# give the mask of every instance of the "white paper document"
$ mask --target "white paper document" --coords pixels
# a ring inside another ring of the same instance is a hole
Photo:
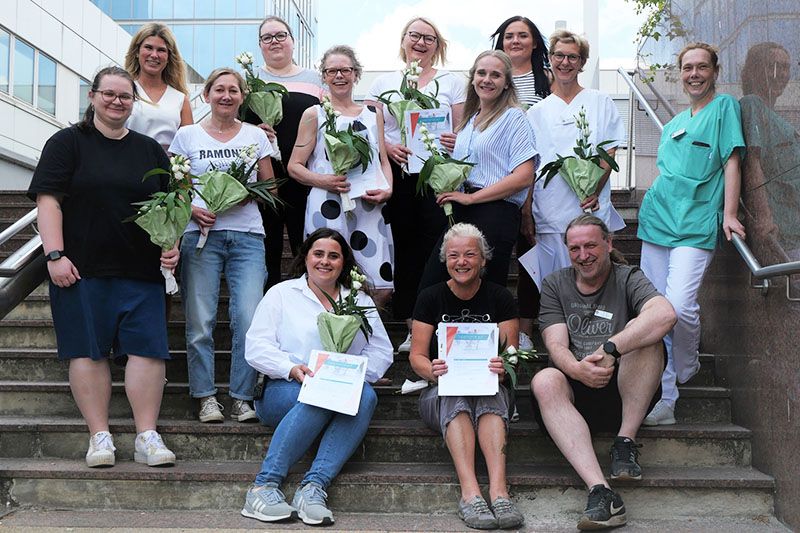
[[[419,173],[423,166],[424,162],[431,154],[425,147],[419,131],[419,125],[424,124],[430,134],[435,136],[437,146],[441,149],[439,138],[442,133],[452,133],[452,117],[450,111],[439,109],[427,109],[423,110],[413,110],[405,112],[404,122],[406,143],[407,147],[412,150],[412,154],[408,156],[408,173]]]
[[[518,261],[525,269],[531,277],[540,291],[542,282],[542,272],[552,272],[554,268],[555,259],[553,250],[545,244],[537,242],[537,244],[524,254],[518,257]]]
[[[489,370],[490,359],[497,356],[499,331],[496,323],[439,323],[437,331],[439,359],[445,360],[448,368],[448,372],[438,378],[438,396],[490,396],[499,392],[498,375]]]
[[[308,366],[314,372],[314,376],[305,376],[298,398],[299,402],[320,407],[349,415],[355,415],[358,411],[368,361],[367,357],[317,350],[312,350]]]
[[[360,197],[365,194],[367,190],[389,189],[388,182],[382,172],[379,157],[375,153],[372,160],[369,164],[366,171],[362,173],[362,167],[360,164],[346,173],[346,180],[350,186],[350,190],[347,194],[352,200]]]

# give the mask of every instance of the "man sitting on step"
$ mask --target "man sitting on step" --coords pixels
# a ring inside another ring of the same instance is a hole
[[[546,276],[542,285],[539,321],[544,341],[553,366],[537,373],[531,384],[537,416],[541,427],[545,428],[563,454],[589,488],[588,504],[577,526],[582,530],[623,525],[627,520],[625,507],[620,496],[611,490],[602,473],[592,445],[591,434],[597,432],[617,432],[611,450],[611,479],[641,479],[641,468],[637,462],[639,444],[635,443],[636,433],[644,417],[660,397],[660,380],[666,356],[662,338],[675,324],[676,316],[671,305],[653,286],[638,268],[612,261],[612,255],[622,257],[613,248],[607,227],[600,219],[589,214],[582,214],[569,223],[564,238],[573,265]]]

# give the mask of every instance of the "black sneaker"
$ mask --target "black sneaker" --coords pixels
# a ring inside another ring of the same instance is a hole
[[[642,448],[642,444],[636,444],[632,439],[625,437],[617,436],[614,441],[610,450],[611,464],[611,479],[634,480],[641,480],[642,476],[642,470],[637,460],[639,455],[638,448]]]
[[[621,497],[610,489],[601,484],[594,486],[590,489],[586,508],[581,516],[576,528],[580,530],[595,530],[624,525],[627,521],[626,510]]]

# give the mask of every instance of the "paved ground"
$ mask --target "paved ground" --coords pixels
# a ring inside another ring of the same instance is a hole
[[[27,509],[13,512],[0,518],[0,531],[40,533],[68,532],[73,533],[107,532],[116,533],[140,532],[153,533],[186,531],[200,533],[248,533],[254,530],[268,531],[313,529],[299,521],[264,523],[229,512],[176,512],[106,511],[102,512],[60,511],[39,511]],[[338,513],[334,526],[323,529],[327,533],[338,531],[417,531],[421,532],[470,531],[455,515],[373,514],[350,514]],[[730,520],[631,520],[626,527],[617,531],[627,533],[789,533],[788,529],[769,517],[754,517],[750,519]],[[574,520],[557,523],[540,523],[529,517],[522,532],[576,532],[577,515]]]

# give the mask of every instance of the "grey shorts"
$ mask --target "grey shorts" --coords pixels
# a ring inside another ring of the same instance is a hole
[[[421,418],[424,424],[433,430],[441,432],[444,439],[447,426],[460,412],[466,412],[469,416],[476,431],[479,418],[485,414],[494,414],[499,416],[504,420],[507,431],[511,412],[513,408],[509,391],[504,385],[500,384],[498,393],[493,396],[458,396],[438,397],[438,386],[434,385],[421,391],[419,398],[418,405]]]

